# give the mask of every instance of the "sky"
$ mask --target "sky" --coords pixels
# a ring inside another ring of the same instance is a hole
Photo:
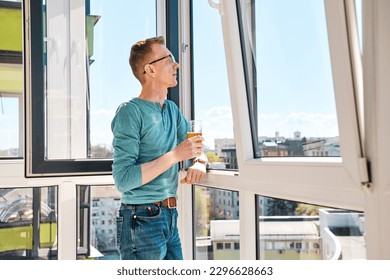
[[[337,120],[327,34],[323,1],[309,0],[301,0],[299,6],[295,1],[282,0],[256,1],[257,8],[256,13],[257,47],[255,53],[258,86],[258,114],[259,136],[274,136],[276,132],[285,137],[293,137],[294,131],[300,131],[302,136],[311,137],[334,137],[339,135]],[[144,1],[122,1],[115,2],[123,8],[120,12],[112,10],[112,3],[96,0],[92,2],[91,14],[103,15],[95,28],[95,64],[91,69],[91,90],[96,95],[92,99],[92,142],[111,144],[111,136],[109,125],[118,104],[138,95],[140,90],[140,84],[132,75],[127,61],[131,44],[139,39],[155,35],[154,0]],[[203,129],[206,145],[213,148],[215,138],[233,138],[233,125],[221,21],[219,12],[210,7],[207,0],[193,1],[194,35],[192,49],[194,56],[194,82],[195,118],[203,121]],[[127,26],[124,29],[117,26]]]
[[[258,45],[257,50],[258,91],[259,131],[260,135],[273,135],[278,130],[281,136],[292,137],[294,131],[300,131],[302,136],[313,137],[330,137],[338,135],[337,121],[327,33],[324,5],[323,1],[314,1],[310,0],[300,1],[300,5],[293,1],[279,0],[275,1],[261,1],[256,13],[258,19],[256,24]]]
[[[98,0],[91,0],[91,14],[102,16],[94,28],[94,53],[93,57],[94,61],[90,68],[91,84],[91,139],[92,145],[101,144],[110,146],[112,141],[111,122],[117,108],[121,103],[138,96],[141,89],[139,82],[134,77],[129,66],[128,61],[131,45],[137,41],[149,37],[156,36],[156,12],[154,0],[139,1],[117,0],[114,4],[110,1]]]
[[[257,8],[256,13],[257,46],[255,52],[258,92],[258,108],[259,136],[274,136],[277,130],[281,136],[292,137],[295,131],[301,131],[303,137],[332,137],[338,135],[337,121],[324,14],[323,1],[309,0],[302,0],[298,3],[288,0],[256,1]],[[102,16],[95,27],[93,63],[90,70],[91,92],[91,144],[111,145],[112,137],[110,126],[111,121],[119,104],[139,95],[141,87],[139,83],[133,76],[127,61],[131,45],[138,40],[156,35],[155,0],[138,1],[120,0],[115,1],[91,0],[91,14]],[[203,130],[207,146],[213,147],[215,138],[233,138],[233,125],[220,15],[218,11],[210,7],[207,0],[195,0],[194,5],[194,41],[192,47],[194,54],[194,79],[195,117],[203,121]],[[6,112],[1,112],[0,131],[6,131],[7,137],[0,138],[0,149],[7,148],[17,141],[17,129],[12,129],[15,125],[14,105],[7,105],[3,99],[1,105],[6,105]]]
[[[327,42],[323,1],[300,1],[298,6],[296,1],[275,0],[271,1],[256,1],[256,33],[257,47],[254,54],[256,63],[257,77],[257,84],[259,136],[274,136],[277,130],[281,136],[292,137],[295,131],[300,131],[302,136],[313,137],[332,137],[338,135],[337,121],[328,47]],[[219,13],[208,6],[207,1],[195,1],[194,20],[198,20],[194,27],[195,79],[195,101],[196,117],[205,120],[207,130],[204,134],[213,138],[232,138],[233,134],[232,112],[231,114],[221,23]]]

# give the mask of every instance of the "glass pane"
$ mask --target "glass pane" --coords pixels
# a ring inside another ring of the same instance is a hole
[[[0,132],[2,136],[0,139],[0,158],[7,158],[22,157],[22,146],[21,142],[22,132],[23,127],[21,123],[22,122],[21,113],[22,115],[21,106],[21,98],[16,97],[4,97],[0,92]]]
[[[1,1],[0,10],[0,135],[0,158],[14,158],[23,156],[23,81],[22,46],[22,20],[21,1]]]
[[[194,85],[194,99],[195,119],[202,120],[203,126],[203,136],[205,139],[206,150],[210,164],[210,169],[238,169],[233,131],[233,124],[228,83],[220,15],[217,10],[211,8],[207,1],[193,1],[193,51],[194,57],[193,61],[194,67],[193,77]]]
[[[41,188],[28,188],[6,189],[0,189],[0,259],[57,259],[57,187],[43,187]]]
[[[357,23],[357,27],[359,38],[359,42],[361,53],[363,53],[363,46],[362,41],[363,37],[362,30],[362,0],[355,0],[355,8]]]
[[[240,253],[239,218],[239,193],[234,191],[198,186],[194,186],[194,222],[195,250],[194,255],[196,260],[230,260],[239,259]]]
[[[253,129],[257,131],[255,139],[257,143],[256,157],[302,156],[323,157],[340,156],[339,136],[328,42],[324,2],[307,0],[297,1],[284,0],[268,1],[260,0],[249,4],[245,1],[240,1],[242,24],[241,30],[244,36],[246,54],[247,80],[251,80],[250,96],[253,119]],[[250,61],[255,61],[253,66]]]
[[[321,206],[261,196],[257,196],[256,202],[258,222],[258,258],[266,260],[339,260],[366,259],[366,249],[364,237],[364,213],[341,209],[337,209]]]
[[[71,1],[63,5],[63,1],[47,1],[45,7],[46,23],[45,37],[46,112],[46,159],[55,159],[112,158],[113,154],[112,144],[111,121],[117,108],[121,103],[139,95],[141,86],[133,77],[128,61],[131,44],[138,40],[156,35],[156,0],[138,1],[121,0],[115,1],[87,0],[84,6],[74,7]]]
[[[90,213],[91,209],[90,196],[90,186],[77,186],[77,202],[79,206],[77,216],[78,217],[77,222],[77,238],[78,242],[77,247],[77,256],[81,258],[89,257],[91,255],[90,236]]]
[[[78,258],[83,259],[88,258],[98,260],[117,260],[120,258],[118,248],[117,250],[116,227],[116,210],[120,208],[120,201],[121,195],[113,184],[112,186],[78,186],[79,215],[78,216]]]
[[[90,67],[89,71],[90,91],[90,158],[112,158],[113,154],[112,144],[111,121],[119,104],[132,98],[138,96],[141,88],[139,81],[135,79],[132,73],[128,62],[129,58],[131,44],[144,38],[156,36],[156,0],[132,1],[124,0],[116,1],[90,0],[90,16],[94,17],[99,16],[98,21],[91,30],[93,29],[93,53],[90,53]]]

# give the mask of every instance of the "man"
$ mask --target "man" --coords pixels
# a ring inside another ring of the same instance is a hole
[[[179,65],[165,45],[164,38],[160,36],[137,42],[132,46],[129,60],[134,76],[140,81],[142,88],[139,96],[121,105],[118,109],[112,123],[114,153],[113,170],[113,176],[117,187],[122,194],[122,202],[117,225],[117,237],[122,259],[183,259],[181,245],[177,227],[176,193],[178,184],[178,162],[194,159],[194,164],[187,171],[187,175],[182,181],[188,184],[194,184],[204,179],[206,172],[206,158],[203,152],[203,138],[199,136],[187,139],[188,123],[178,108],[173,102],[166,99],[168,88],[176,86],[177,82],[177,72]]]

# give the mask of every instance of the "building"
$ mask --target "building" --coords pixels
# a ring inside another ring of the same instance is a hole
[[[362,259],[366,259],[365,250],[365,244],[362,232],[364,225],[364,221],[361,214],[341,211],[327,210],[320,210],[320,216],[259,216],[259,238],[258,255],[260,260],[348,260],[355,259],[357,255]],[[213,259],[239,259],[240,242],[239,233],[239,220],[211,220],[210,241],[213,249]],[[354,234],[345,233],[353,230]]]
[[[104,253],[112,251],[117,251],[116,224],[116,217],[117,211],[120,207],[120,200],[121,194],[112,186],[105,187],[94,187],[91,194],[92,198],[91,219],[91,230],[93,238],[92,237],[91,245],[95,247],[99,252]]]
[[[313,139],[305,139],[305,143],[302,143],[303,148],[303,152],[305,156],[319,156],[319,157],[323,156],[336,157],[340,156],[340,147],[339,140],[338,136],[333,138]]]
[[[317,217],[281,216],[273,216],[269,217],[259,217],[259,227],[260,231],[259,238],[260,245],[258,251],[260,259],[273,260],[283,259],[286,260],[317,260],[321,259],[321,237],[319,228],[320,224]]]

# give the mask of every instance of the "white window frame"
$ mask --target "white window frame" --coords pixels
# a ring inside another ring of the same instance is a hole
[[[246,183],[239,188],[270,196],[332,206],[361,210],[364,206],[364,193],[362,187],[364,176],[361,171],[359,163],[362,157],[360,134],[355,104],[354,84],[347,29],[346,25],[344,3],[337,0],[325,0],[333,75],[340,134],[341,158],[254,158],[249,118],[247,95],[241,93],[246,92],[242,59],[236,7],[234,1],[221,1],[218,5],[220,11],[223,29],[234,123],[236,123],[234,131],[239,165],[239,179]],[[212,176],[209,176],[209,183],[212,184]]]
[[[351,49],[345,14],[347,9],[350,14],[352,7],[351,2],[335,0],[325,0],[327,22],[336,104],[340,134],[341,158],[254,158],[247,95],[242,93],[246,92],[244,72],[237,15],[236,1],[223,0],[216,2],[209,0],[210,5],[218,9],[221,16],[231,99],[239,172],[209,172],[207,179],[202,185],[226,188],[240,192],[240,235],[246,238],[241,238],[240,251],[240,259],[256,259],[256,253],[254,247],[256,241],[254,217],[255,217],[255,207],[254,198],[255,194],[309,203],[358,210],[364,210],[368,176],[366,161],[363,154],[363,147],[361,138],[363,125],[359,123],[357,103],[361,105],[361,97],[355,94],[355,78],[359,76],[359,72],[352,72],[356,65],[350,55]]]
[[[373,0],[371,1],[363,1],[363,39],[364,105],[365,115],[364,119],[365,123],[365,151],[370,162],[372,181],[370,191],[366,194],[365,213],[365,232],[367,248],[367,259],[390,259],[390,244],[387,239],[390,234],[390,194],[389,190],[390,182],[389,162],[390,154],[388,147],[388,139],[390,139],[390,128],[388,120],[390,119],[390,111],[388,108],[390,101],[390,28],[390,1],[382,0]]]

